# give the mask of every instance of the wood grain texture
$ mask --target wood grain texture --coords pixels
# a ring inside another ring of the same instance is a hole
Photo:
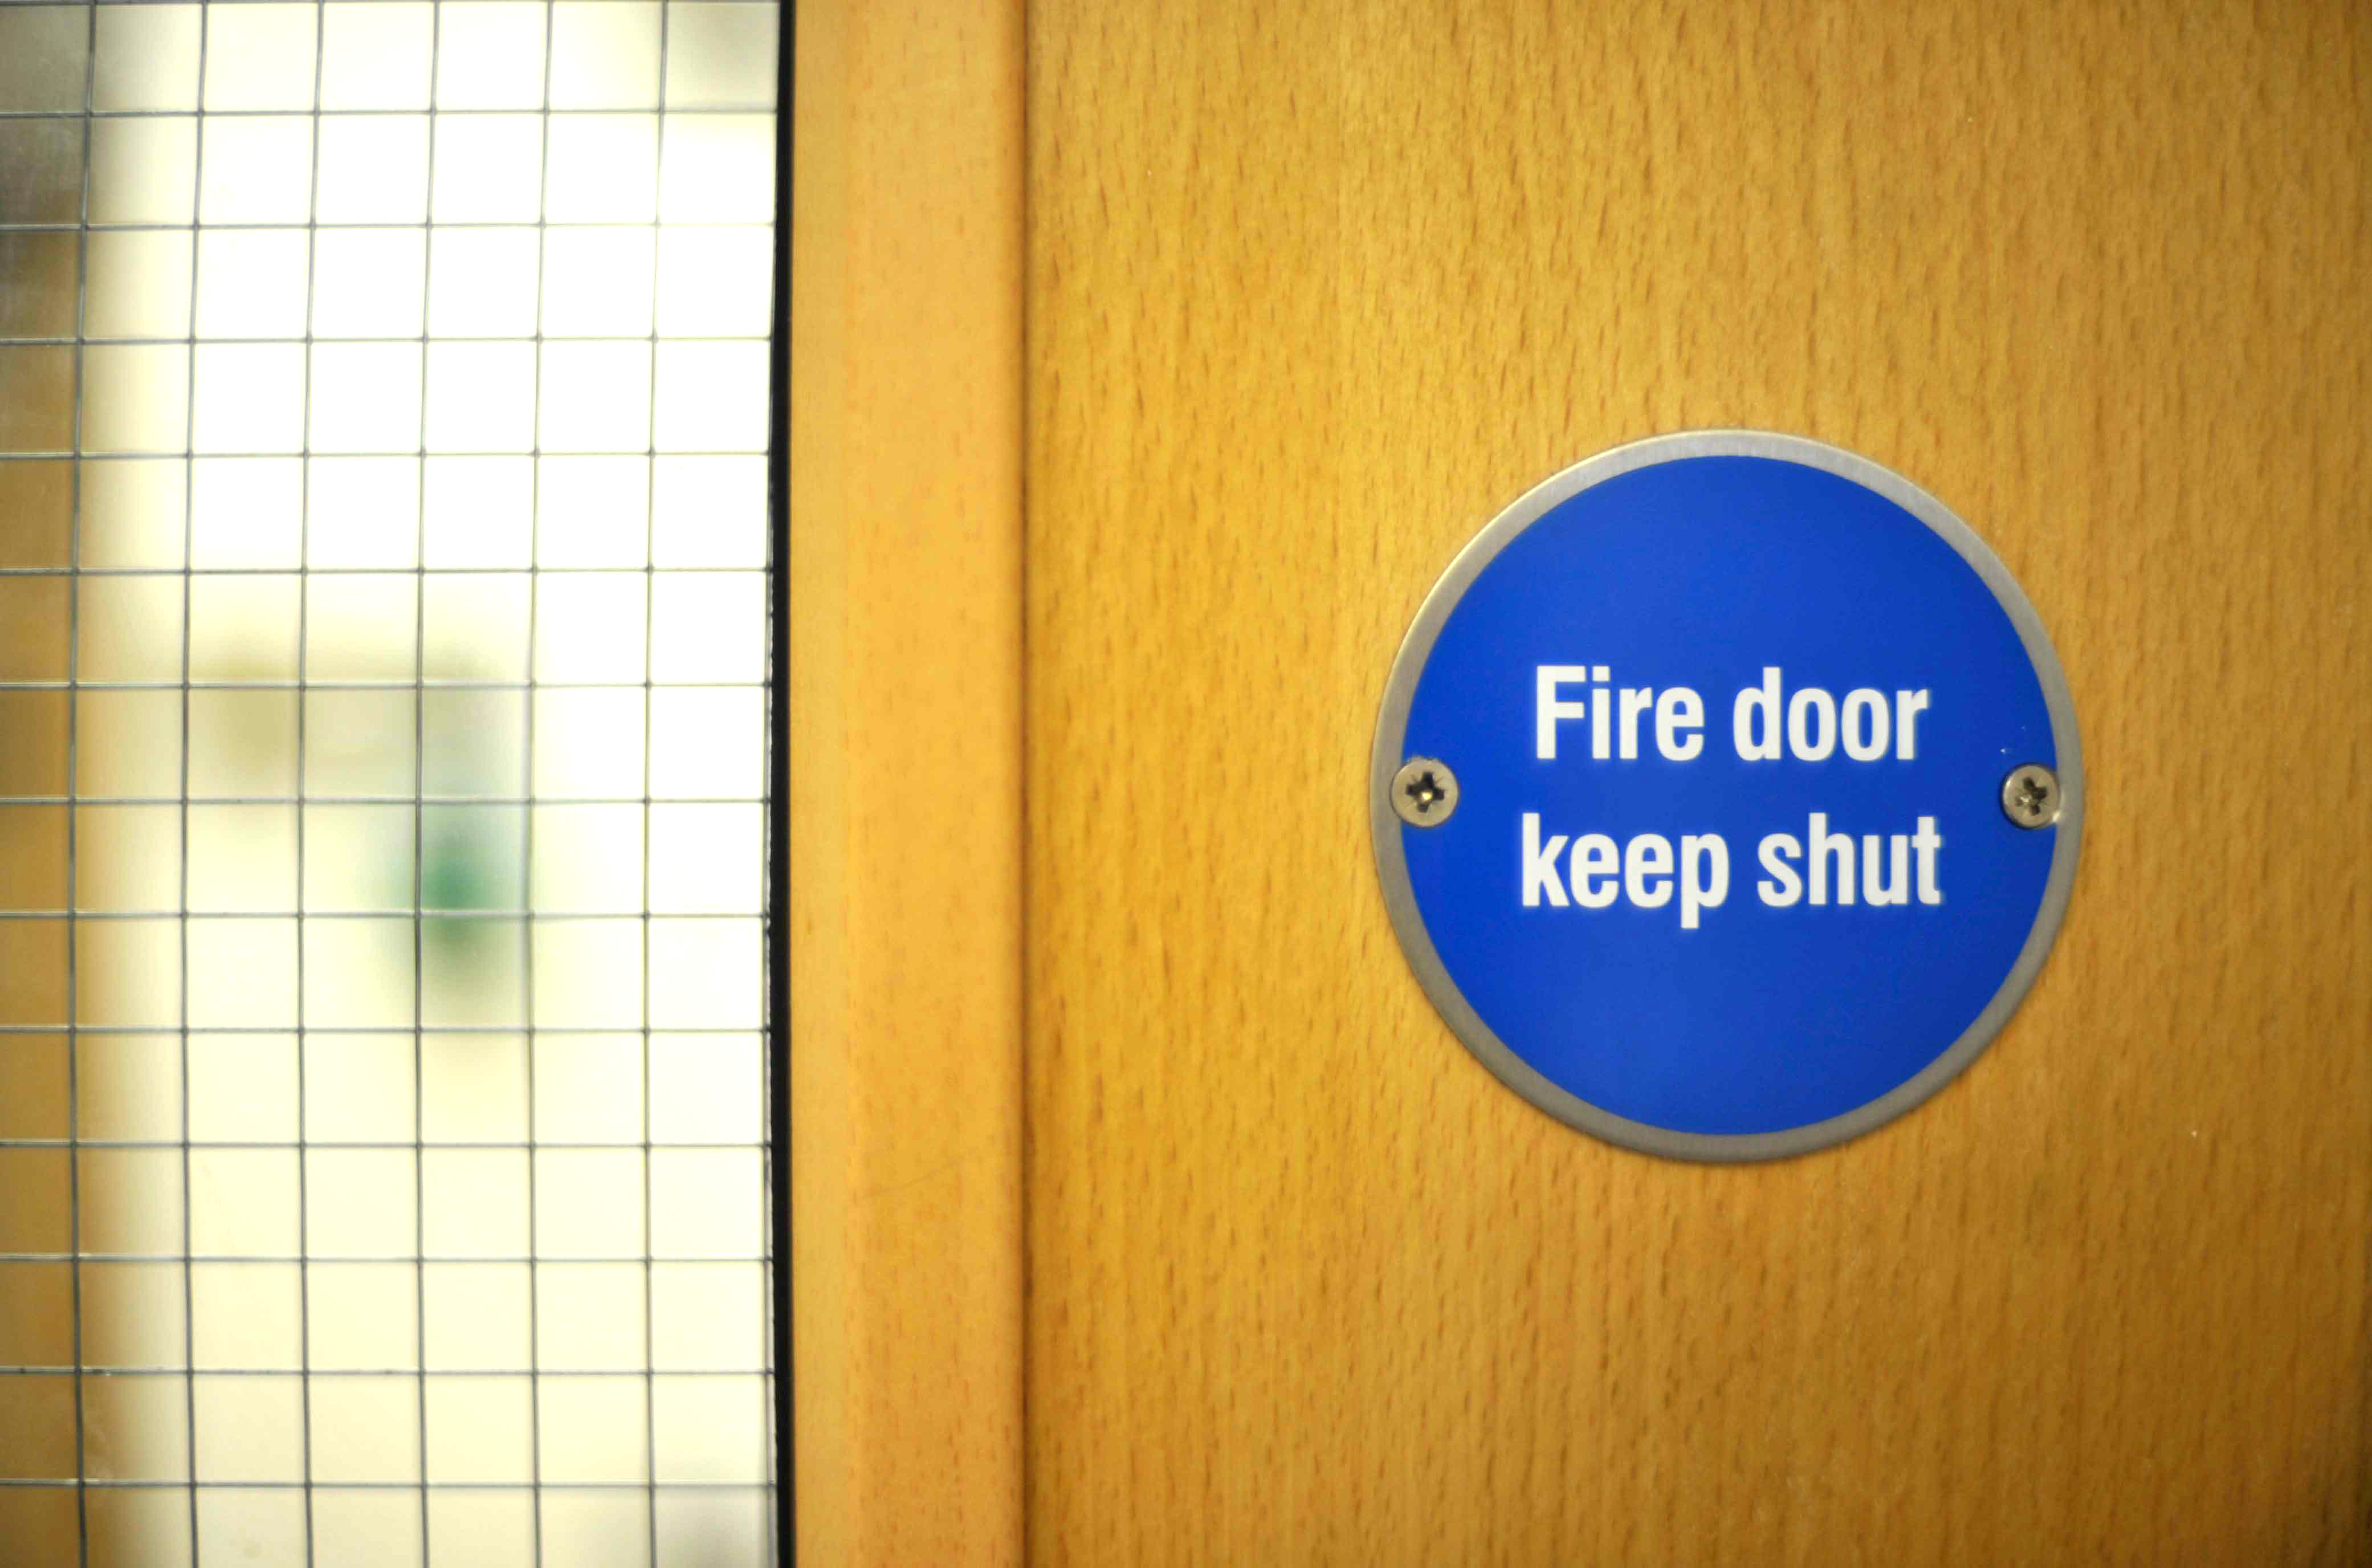
[[[793,1280],[797,1560],[803,1562],[1009,1562],[1020,1553],[1022,1279],[1021,1134],[1021,17],[1014,0],[808,0],[797,7],[793,237],[790,611]]]
[[[2371,641],[2372,13],[2343,0],[2187,6],[1926,3],[1580,6],[1037,0],[1029,78],[1029,1521],[1042,1562],[2359,1562],[2372,1557],[2366,1223],[2372,1187]],[[1843,1149],[1763,1167],[1701,1168],[1615,1152],[1532,1112],[1470,1060],[1429,1010],[1391,940],[1366,851],[1364,769],[1375,706],[1401,632],[1454,550],[1522,489],[1581,456],[1657,430],[1733,424],[1800,431],[1863,452],[1932,489],[1992,542],[2039,606],[2073,681],[2088,760],[2092,815],[2071,918],[2036,992],[1984,1058],[1925,1108]]]

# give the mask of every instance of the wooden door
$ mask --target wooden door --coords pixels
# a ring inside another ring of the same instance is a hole
[[[2366,1233],[2372,1142],[2372,13],[2340,0],[2267,5],[1092,3],[802,6],[794,268],[793,715],[794,1078],[800,1540],[820,1562],[2351,1562],[2372,1556]],[[1569,462],[1631,437],[1703,425],[1793,430],[1860,451],[1939,494],[2002,555],[2042,613],[2073,683],[2091,788],[2085,860],[2058,948],[2017,1017],[1968,1074],[1910,1116],[1838,1149],[1759,1167],[1703,1167],[1622,1153],[1545,1119],[1477,1066],[1426,1005],[1390,935],[1367,850],[1366,754],[1396,641],[1451,553],[1511,497]]]

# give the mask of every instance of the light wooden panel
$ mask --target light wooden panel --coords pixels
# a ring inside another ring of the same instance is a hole
[[[794,132],[790,561],[791,1092],[796,1552],[802,1563],[1015,1562],[1021,1542],[1021,29],[1015,0],[808,0],[797,7]]]
[[[1029,21],[1029,1545],[1043,1562],[2357,1562],[2372,1552],[2366,1292],[2372,1158],[2372,658],[2366,410],[2372,407],[2372,13],[2341,0],[2187,6],[1938,3],[1583,6],[1037,2]],[[1391,651],[1425,588],[1468,535],[1533,481],[1623,438],[1721,424],[1797,430],[1863,451],[1935,491],[1989,539],[2041,607],[2074,683],[2090,768],[2091,819],[2071,922],[2023,1013],[1965,1078],[1911,1117],[1841,1150],[1759,1168],[1700,1168],[1614,1152],[1532,1112],[1472,1063],[1429,1011],[1390,939],[1366,848],[1365,749]]]

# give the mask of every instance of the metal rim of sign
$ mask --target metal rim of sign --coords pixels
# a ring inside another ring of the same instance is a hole
[[[1506,1086],[1547,1115],[1617,1145],[1649,1154],[1711,1163],[1769,1160],[1834,1146],[1889,1121],[1923,1102],[1959,1074],[2001,1030],[2037,979],[2063,922],[2075,881],[2084,817],[2085,778],[2071,691],[2038,614],[2008,570],[1974,531],[1937,499],[1891,470],[1845,450],[1805,436],[1749,430],[1706,430],[1663,435],[1614,447],[1564,470],[1517,499],[1462,549],[1424,599],[1395,657],[1379,712],[1369,771],[1371,835],[1387,911],[1404,953],[1429,1000],[1467,1049]],[[1866,1105],[1827,1120],[1770,1132],[1720,1135],[1682,1132],[1633,1121],[1591,1104],[1551,1081],[1513,1051],[1479,1016],[1448,973],[1420,916],[1403,848],[1404,825],[1391,797],[1417,681],[1448,616],[1492,561],[1530,525],[1570,498],[1622,474],[1671,461],[1703,457],[1762,457],[1819,469],[1875,492],[1916,518],[1955,550],[1985,584],[2014,626],[2042,689],[2053,739],[2062,801],[2046,888],[2029,935],[1999,988],[1959,1039],[1913,1077]]]

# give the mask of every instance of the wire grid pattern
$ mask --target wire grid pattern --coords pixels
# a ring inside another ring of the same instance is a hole
[[[766,392],[775,6],[732,0],[105,0],[0,6],[0,622],[33,629],[0,654],[0,809],[37,844],[0,913],[0,1297],[29,1304],[0,1347],[0,1540],[72,1539],[78,1562],[753,1563],[773,1560],[761,945]],[[41,517],[62,498],[63,550],[44,552]],[[35,1308],[63,1287],[62,1335]]]

